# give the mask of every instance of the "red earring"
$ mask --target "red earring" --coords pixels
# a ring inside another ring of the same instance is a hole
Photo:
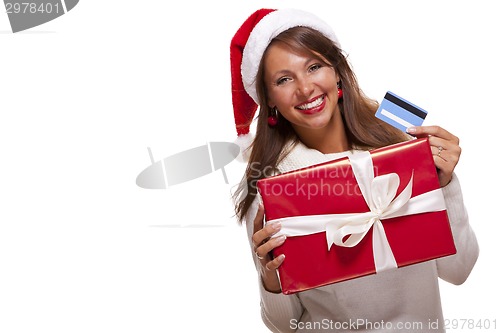
[[[268,125],[271,127],[273,127],[277,125],[278,121],[277,112],[277,108],[275,107],[271,109],[270,114],[267,119]]]
[[[341,82],[339,82],[341,81],[337,82],[338,94],[338,100],[342,99],[343,97],[343,92],[341,86]]]

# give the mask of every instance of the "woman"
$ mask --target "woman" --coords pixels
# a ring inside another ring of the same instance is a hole
[[[283,255],[273,258],[271,252],[286,241],[286,237],[271,238],[280,228],[279,224],[264,225],[264,210],[258,198],[255,184],[258,179],[346,156],[358,150],[367,150],[409,140],[409,136],[374,117],[378,104],[363,94],[331,28],[317,17],[309,13],[290,9],[275,10],[261,9],[249,17],[234,36],[231,46],[231,58],[233,82],[233,103],[238,134],[241,138],[248,136],[249,128],[258,104],[260,108],[256,131],[245,176],[237,194],[236,214],[240,221],[245,221],[259,278],[263,321],[272,332],[353,331],[443,331],[443,318],[438,287],[438,277],[455,284],[463,284],[472,269],[478,256],[478,245],[474,234],[469,225],[459,183],[453,171],[458,162],[461,151],[458,138],[442,128],[435,126],[409,128],[408,132],[416,137],[428,136],[442,189],[444,194],[457,251],[456,255],[305,291],[292,295],[282,295],[276,269],[287,259]]]

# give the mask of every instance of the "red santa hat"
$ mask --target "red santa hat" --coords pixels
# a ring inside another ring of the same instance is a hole
[[[234,116],[238,137],[237,142],[243,150],[247,150],[253,139],[250,135],[250,125],[254,118],[259,102],[256,87],[256,77],[262,57],[266,49],[273,39],[282,32],[293,27],[302,26],[314,29],[322,33],[339,47],[341,47],[331,27],[321,19],[311,13],[295,9],[259,9],[248,17],[233,37],[230,47],[230,54],[232,85],[232,97]]]

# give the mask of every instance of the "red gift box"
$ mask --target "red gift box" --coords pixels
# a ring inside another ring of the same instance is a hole
[[[278,270],[282,291],[285,295],[371,274],[388,269],[393,269],[454,254],[456,251],[431,150],[427,139],[417,139],[366,152],[355,153],[351,156],[259,180],[257,184],[265,209],[266,223],[280,222],[282,226],[280,233],[288,236],[283,245],[273,250],[274,257],[285,253],[286,259]]]

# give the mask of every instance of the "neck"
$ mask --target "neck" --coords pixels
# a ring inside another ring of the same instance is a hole
[[[325,127],[318,129],[295,128],[296,133],[302,142],[308,147],[319,151],[324,154],[343,152],[349,149],[350,147],[345,130],[343,121],[339,110],[337,110],[329,123]]]

